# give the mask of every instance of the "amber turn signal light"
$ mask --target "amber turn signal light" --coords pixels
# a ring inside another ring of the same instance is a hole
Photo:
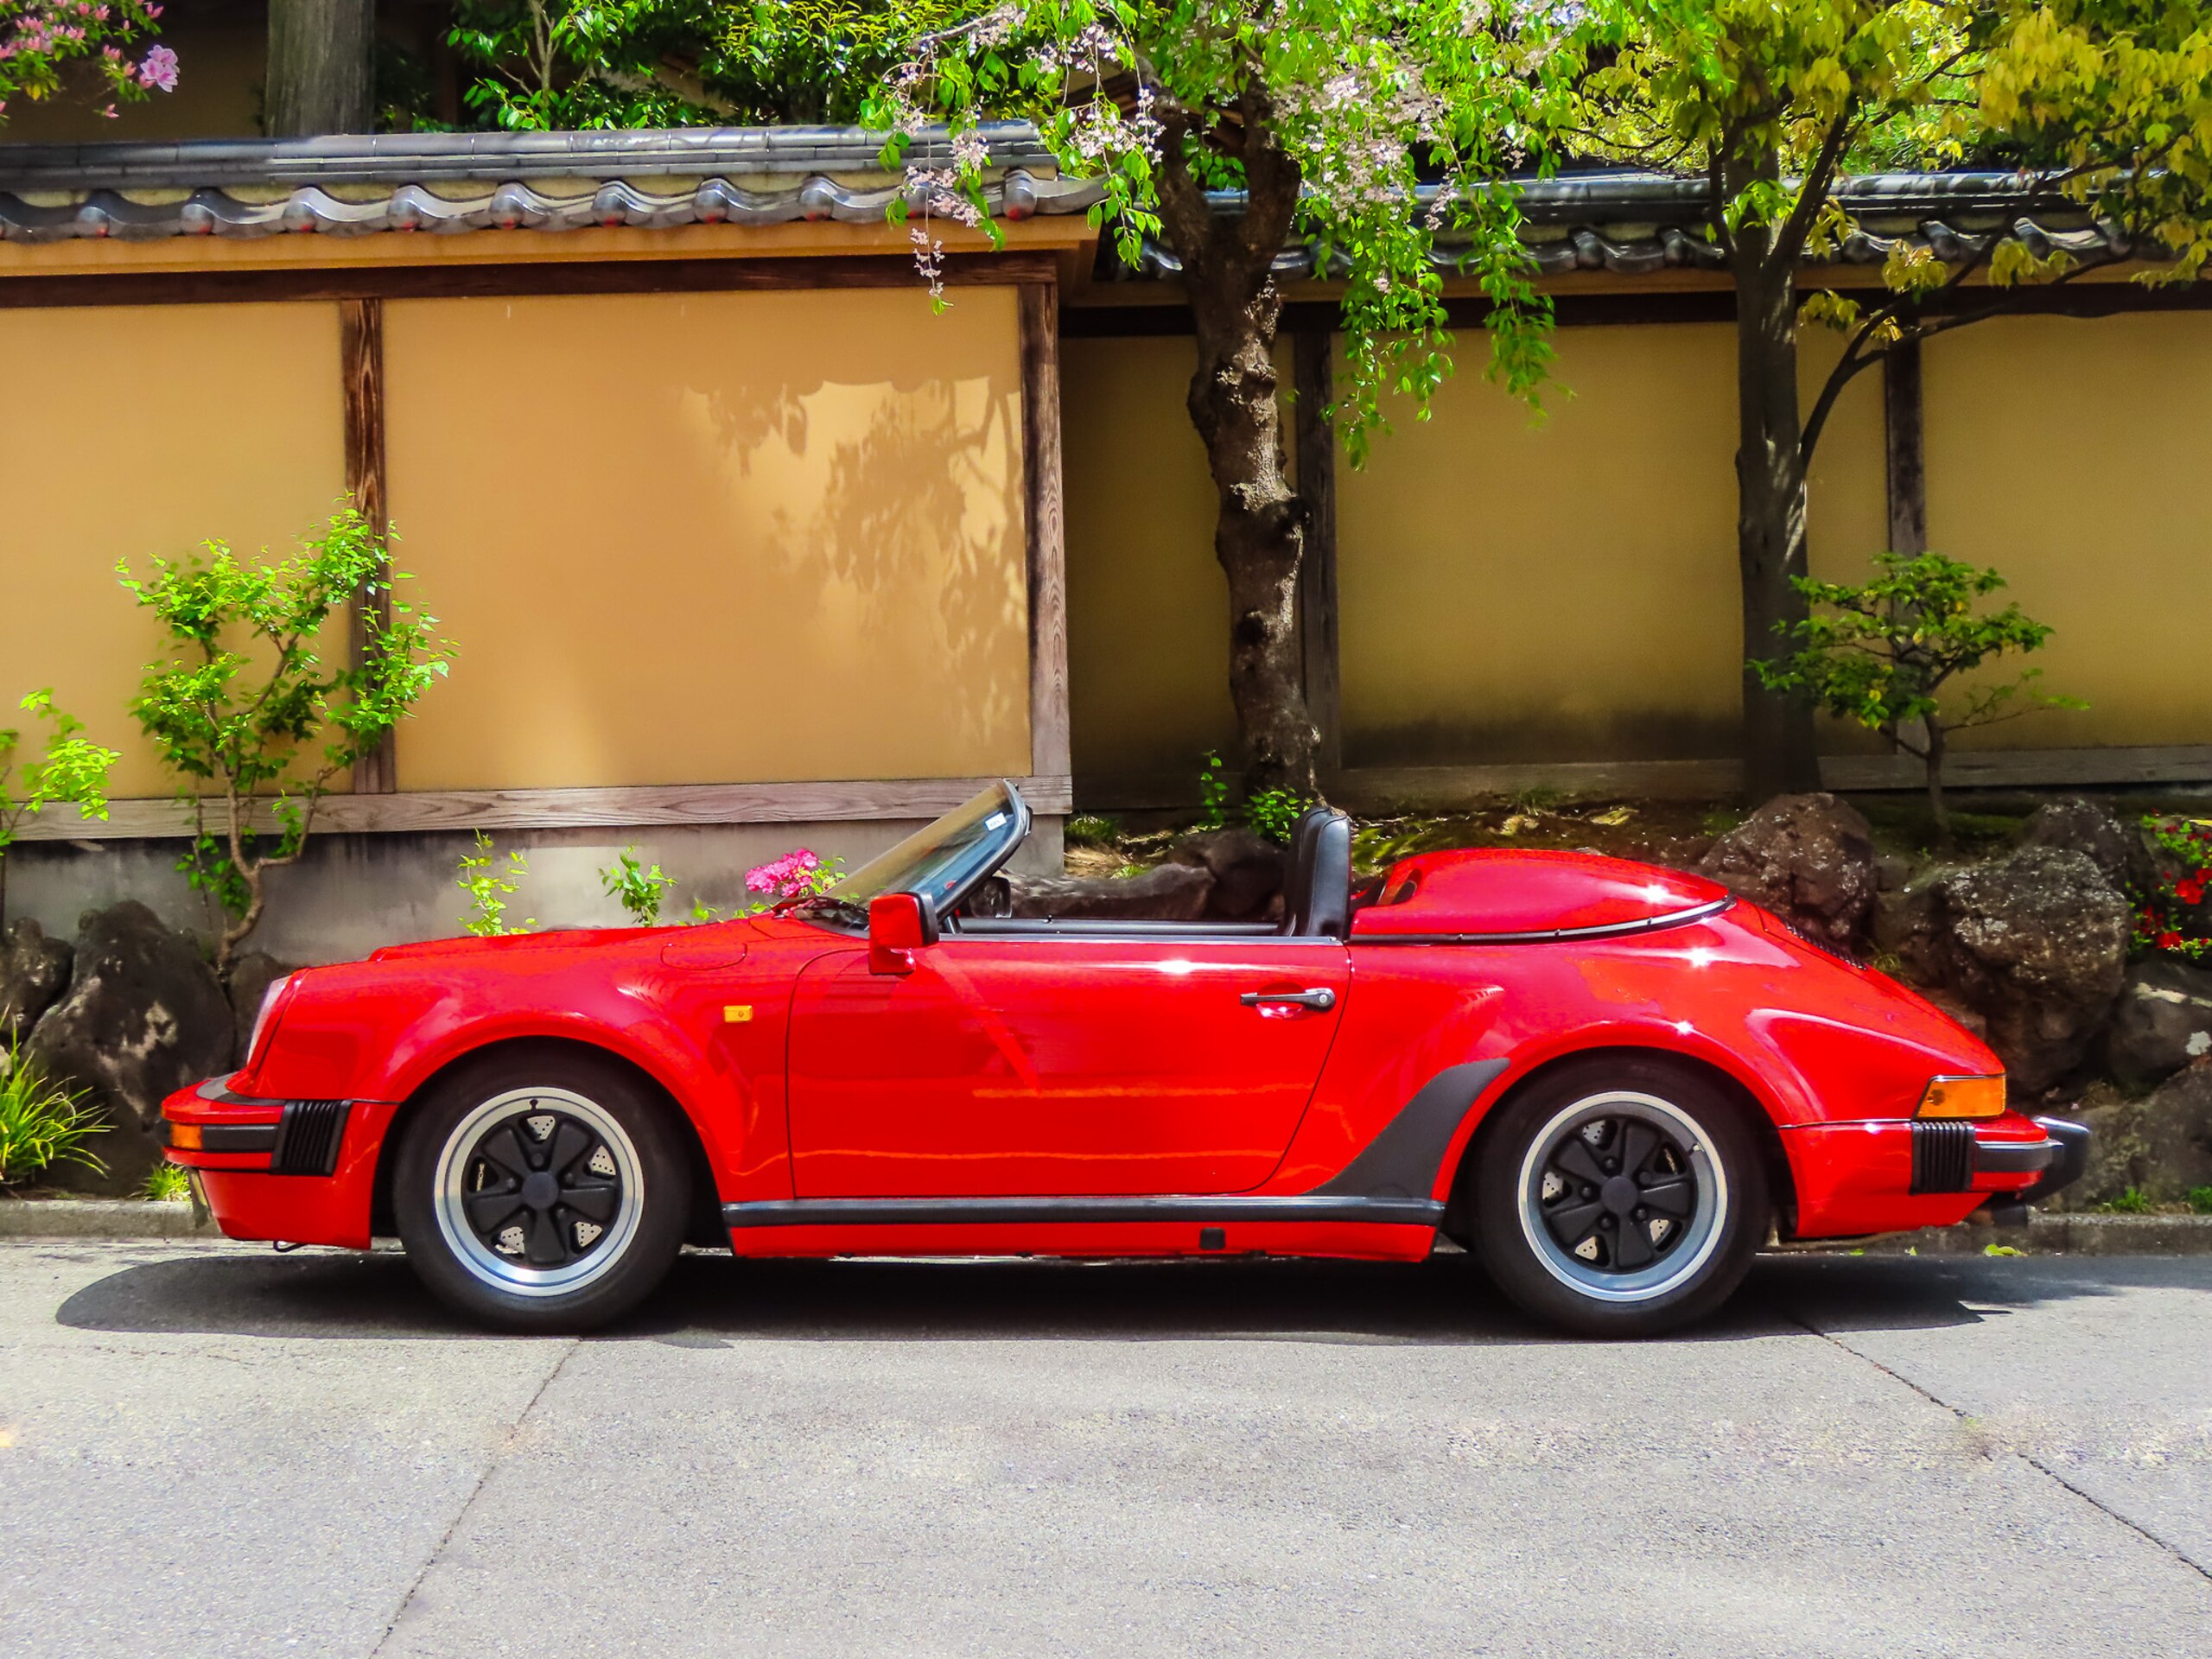
[[[2006,1086],[2004,1076],[1987,1077],[1940,1077],[1930,1079],[1917,1107],[1916,1116],[1925,1119],[1983,1119],[2001,1116],[2006,1109]]]
[[[169,1131],[169,1144],[173,1148],[186,1150],[200,1150],[203,1147],[203,1132],[201,1124],[184,1123],[172,1122]]]

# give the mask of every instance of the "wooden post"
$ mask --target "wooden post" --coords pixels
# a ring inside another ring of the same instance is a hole
[[[1914,556],[1927,550],[1925,467],[1921,344],[1915,339],[1892,345],[1882,359],[1885,440],[1887,515],[1890,550]]]
[[[1031,770],[1039,778],[1064,779],[1071,770],[1057,283],[1049,280],[1020,284],[1019,302],[1029,614]]]
[[[1334,434],[1325,415],[1332,397],[1332,335],[1325,330],[1300,330],[1294,334],[1294,420],[1296,481],[1307,518],[1298,593],[1306,698],[1317,734],[1317,767],[1325,791],[1342,768]]]
[[[385,414],[382,346],[383,301],[372,298],[340,301],[346,488],[358,509],[381,537],[387,524]],[[390,793],[396,789],[395,742],[388,731],[376,748],[362,757],[353,770],[352,787],[355,793]],[[391,616],[389,588],[362,599],[355,607],[348,634],[353,662],[359,664],[365,645],[369,617],[388,625]]]

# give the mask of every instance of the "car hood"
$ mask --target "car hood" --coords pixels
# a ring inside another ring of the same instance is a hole
[[[1390,868],[1377,901],[1357,912],[1352,937],[1456,934],[1506,937],[1625,928],[1656,924],[1726,902],[1732,895],[1718,883],[1684,873],[1594,855],[1557,851],[1503,849],[1432,853],[1403,861]]]

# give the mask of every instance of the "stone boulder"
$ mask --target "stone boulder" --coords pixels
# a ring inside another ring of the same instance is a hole
[[[246,1059],[251,1037],[267,990],[277,980],[293,971],[293,968],[262,952],[251,952],[233,959],[226,991],[233,1014],[235,1064],[243,1065]]]
[[[68,988],[37,1020],[28,1050],[56,1081],[88,1088],[111,1127],[90,1146],[109,1166],[105,1178],[86,1170],[53,1172],[55,1183],[121,1193],[137,1189],[160,1156],[153,1132],[162,1098],[180,1087],[226,1070],[235,1048],[234,1014],[221,986],[193,938],[167,929],[145,906],[128,900],[82,917]]]
[[[2079,1066],[2093,1048],[2121,991],[2132,931],[2131,906],[2087,854],[2069,849],[2030,845],[1999,861],[1945,873],[1930,884],[1926,955],[1934,982],[1953,992],[1986,1020],[1986,1035],[2018,1088],[2029,1095],[2042,1091]]]
[[[2212,1055],[2212,972],[2175,961],[2154,960],[2139,965],[2128,974],[2107,1034],[2107,1070],[2124,1088],[2137,1091],[2145,1090],[2195,1060]]]
[[[2080,1119],[2094,1135],[2088,1165],[2082,1179],[2060,1196],[2066,1208],[2080,1210],[2117,1198],[2133,1186],[2154,1204],[2185,1201],[2193,1189],[2212,1187],[2212,1059],[2193,1063],[2144,1099],[2119,1101],[2083,1110]]]
[[[1771,910],[1822,943],[1848,950],[1861,935],[1877,893],[1876,860],[1868,823],[1857,810],[1828,793],[1777,797],[1716,841],[1695,868],[1699,873],[1720,882],[1741,896]]]
[[[2090,802],[2077,798],[2040,806],[2026,821],[2023,845],[2067,849],[2082,853],[2098,866],[2112,886],[2123,893],[2146,886],[2154,873],[2150,851],[2139,830],[2123,823],[2111,812]]]
[[[1205,867],[1170,861],[1131,877],[1094,878],[1044,875],[1010,875],[1011,913],[1017,917],[1074,918],[1141,918],[1193,921],[1205,916],[1216,881]]]
[[[1198,867],[1206,871],[1213,881],[1205,915],[1216,919],[1245,921],[1262,918],[1284,888],[1288,855],[1287,849],[1249,830],[1232,828],[1196,834],[1181,841],[1168,855],[1170,863]]]
[[[69,944],[48,937],[37,921],[25,918],[8,925],[0,937],[0,1046],[11,1046],[23,1038],[68,983],[73,953]]]

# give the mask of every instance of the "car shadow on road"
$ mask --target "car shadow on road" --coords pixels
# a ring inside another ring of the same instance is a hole
[[[842,1261],[750,1262],[688,1253],[644,1307],[598,1338],[704,1346],[749,1341],[1231,1340],[1355,1344],[1482,1344],[1572,1341],[1531,1322],[1497,1294],[1471,1257],[1442,1255],[1420,1265],[1243,1259],[1169,1262]],[[431,1299],[397,1254],[303,1253],[283,1256],[197,1251],[136,1262],[76,1291],[56,1312],[60,1325],[99,1332],[382,1340],[438,1340],[482,1335]],[[2129,1283],[2185,1283],[2212,1293],[2212,1262],[1999,1261],[1795,1255],[1761,1258],[1742,1291],[1719,1314],[1675,1339],[1725,1342],[1805,1331],[1925,1328],[1975,1323],[2032,1303],[2103,1294]]]

